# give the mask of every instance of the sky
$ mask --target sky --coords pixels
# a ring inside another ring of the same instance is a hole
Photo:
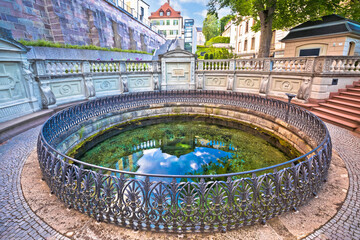
[[[181,11],[181,16],[185,19],[194,19],[195,21],[195,26],[200,27],[202,27],[203,23],[204,18],[205,19],[207,11],[207,4],[209,0],[170,0],[170,6],[174,8],[174,10],[179,11]],[[153,12],[154,12],[160,8],[167,0],[145,0],[150,6],[150,15],[152,11]],[[218,11],[218,13],[219,19],[231,13],[230,9],[222,9]]]

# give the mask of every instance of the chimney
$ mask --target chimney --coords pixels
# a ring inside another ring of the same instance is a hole
[[[169,5],[170,5],[170,0],[167,0]]]

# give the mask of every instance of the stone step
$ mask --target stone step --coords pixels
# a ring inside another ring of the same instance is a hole
[[[354,116],[360,118],[360,110],[357,110],[351,109],[347,107],[339,106],[328,102],[326,103],[319,103],[319,107],[320,106],[327,109],[334,111],[334,110],[342,113]]]
[[[340,95],[341,96],[351,97],[356,99],[360,99],[360,91],[359,93],[355,92],[351,92],[345,91],[347,92],[341,92]]]
[[[329,122],[333,124],[347,129],[353,131],[358,127],[358,124],[356,124],[352,122],[346,120],[336,116],[330,115],[329,114],[314,110],[312,112],[323,120],[327,122]]]
[[[360,99],[357,99],[353,97],[338,95],[339,96],[334,96],[332,99],[340,100],[346,102],[350,103],[355,104],[360,107]]]
[[[359,111],[360,109],[360,108],[359,104],[346,102],[340,99],[331,99],[327,100],[327,103],[331,103],[331,104],[343,107],[347,107],[346,108]]]
[[[37,112],[20,117],[6,122],[0,123],[0,144],[22,132],[40,125],[44,123],[49,117],[55,113],[64,109],[74,104],[79,104],[86,101],[77,101],[79,102],[74,102],[62,105],[60,105],[53,109],[43,109]]]
[[[347,88],[347,91],[352,92],[356,92],[360,93],[360,85],[359,87],[349,88]]]
[[[2,123],[0,123],[0,143],[1,143],[27,130],[35,127],[44,123],[54,112],[53,110],[45,109],[46,110],[41,110],[41,111],[30,114]]]
[[[351,122],[355,124],[359,124],[360,122],[360,117],[356,116],[353,116],[349,114],[343,113],[339,111],[335,110],[331,110],[323,107],[315,107],[313,111],[319,112],[330,115],[336,117],[338,117],[347,121]]]

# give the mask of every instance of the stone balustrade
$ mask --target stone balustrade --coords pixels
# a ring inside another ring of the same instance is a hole
[[[42,99],[43,107],[50,108],[60,104],[103,96],[142,91],[156,91],[177,89],[192,90],[217,90],[254,93],[266,96],[279,97],[285,97],[285,93],[292,93],[297,95],[297,100],[303,102],[314,101],[328,98],[330,92],[335,92],[360,78],[360,57],[329,56],[315,57],[283,58],[243,59],[196,60],[195,56],[182,50],[174,50],[165,55],[158,61],[106,61],[34,60],[33,65],[36,78],[39,84]]]

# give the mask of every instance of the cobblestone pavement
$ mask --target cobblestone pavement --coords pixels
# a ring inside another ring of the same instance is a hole
[[[16,136],[4,144],[0,146],[0,229],[0,239],[4,239],[8,240],[13,239],[65,239],[65,238],[49,226],[34,214],[26,202],[23,196],[20,182],[21,172],[24,162],[29,154],[35,147],[40,127],[36,127]]]
[[[25,160],[31,151],[35,148],[37,137],[40,127],[37,127],[21,134],[11,139],[0,147],[0,239],[67,239],[49,226],[31,211],[23,196],[20,183],[21,170]],[[305,239],[360,239],[360,181],[359,177],[360,173],[360,138],[354,135],[348,131],[327,123],[333,142],[333,147],[344,161],[348,170],[350,184],[347,197],[344,203],[336,215],[331,220],[318,230]]]
[[[346,239],[356,240],[360,240],[360,164],[360,138],[348,131],[330,124],[327,124],[332,139],[333,147],[344,161],[349,175],[349,189],[345,200],[342,206],[335,216],[331,220],[318,230],[306,238],[306,240],[311,239],[331,239],[348,240]]]

